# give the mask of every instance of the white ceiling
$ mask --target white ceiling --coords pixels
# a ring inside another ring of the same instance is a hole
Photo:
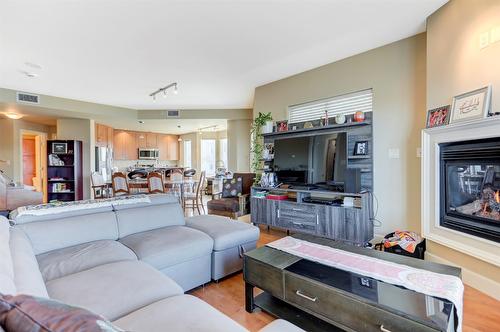
[[[0,0],[0,87],[138,109],[193,108],[235,108],[252,107],[255,87],[425,31],[425,18],[448,0],[213,0],[149,0],[145,1],[129,0]],[[179,94],[162,98],[155,103],[147,95],[153,91],[172,82],[179,82]],[[21,71],[36,73],[38,78],[28,78]],[[26,62],[42,66],[39,70]]]

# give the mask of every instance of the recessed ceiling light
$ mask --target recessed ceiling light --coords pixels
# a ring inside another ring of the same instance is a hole
[[[35,78],[39,76],[39,75],[33,72],[24,71],[20,71],[21,73],[30,78]]]
[[[140,124],[144,124],[144,121],[143,120],[139,120],[138,123]]]
[[[18,113],[12,112],[9,112],[5,113],[6,116],[11,119],[18,120],[16,119],[21,119],[24,115]]]
[[[177,125],[177,128],[181,128],[181,125]]]
[[[41,70],[42,68],[41,66],[35,63],[29,62],[25,62],[24,64],[28,67],[35,69]]]

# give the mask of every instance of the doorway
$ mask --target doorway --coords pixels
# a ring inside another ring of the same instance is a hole
[[[20,168],[22,181],[24,185],[34,187],[36,191],[43,193],[44,202],[47,202],[47,189],[46,174],[47,156],[46,151],[47,134],[42,132],[30,131],[21,130],[21,145],[21,170]]]

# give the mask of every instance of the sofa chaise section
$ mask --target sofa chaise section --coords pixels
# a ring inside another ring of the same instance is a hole
[[[240,271],[243,265],[243,254],[250,250],[255,249],[260,235],[259,228],[250,224],[230,219],[225,217],[210,215],[202,215],[189,218],[185,221],[187,226],[203,232],[212,238],[214,242],[212,255],[211,276],[213,280],[218,280],[230,274]]]
[[[163,274],[147,264],[139,261],[123,261],[100,266],[46,282],[49,297],[76,306],[82,307],[102,315],[108,320],[115,320],[138,309],[168,297],[183,294],[181,287]]]

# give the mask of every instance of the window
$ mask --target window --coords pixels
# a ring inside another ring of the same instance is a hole
[[[325,111],[327,111],[329,118],[341,114],[347,115],[352,114],[358,111],[367,112],[372,111],[373,94],[372,89],[365,90],[356,92],[310,102],[294,105],[288,107],[289,119],[289,123],[294,123],[318,120],[325,116]]]
[[[192,163],[191,156],[192,158],[191,146],[191,142],[190,140],[186,140],[183,144],[183,149],[184,167],[190,168],[192,167]]]
[[[211,176],[215,175],[216,157],[216,139],[201,139],[201,170],[206,172],[206,176]]]
[[[227,170],[228,168],[228,158],[227,143],[227,139],[221,139],[220,142],[220,158],[224,164],[224,166]]]

